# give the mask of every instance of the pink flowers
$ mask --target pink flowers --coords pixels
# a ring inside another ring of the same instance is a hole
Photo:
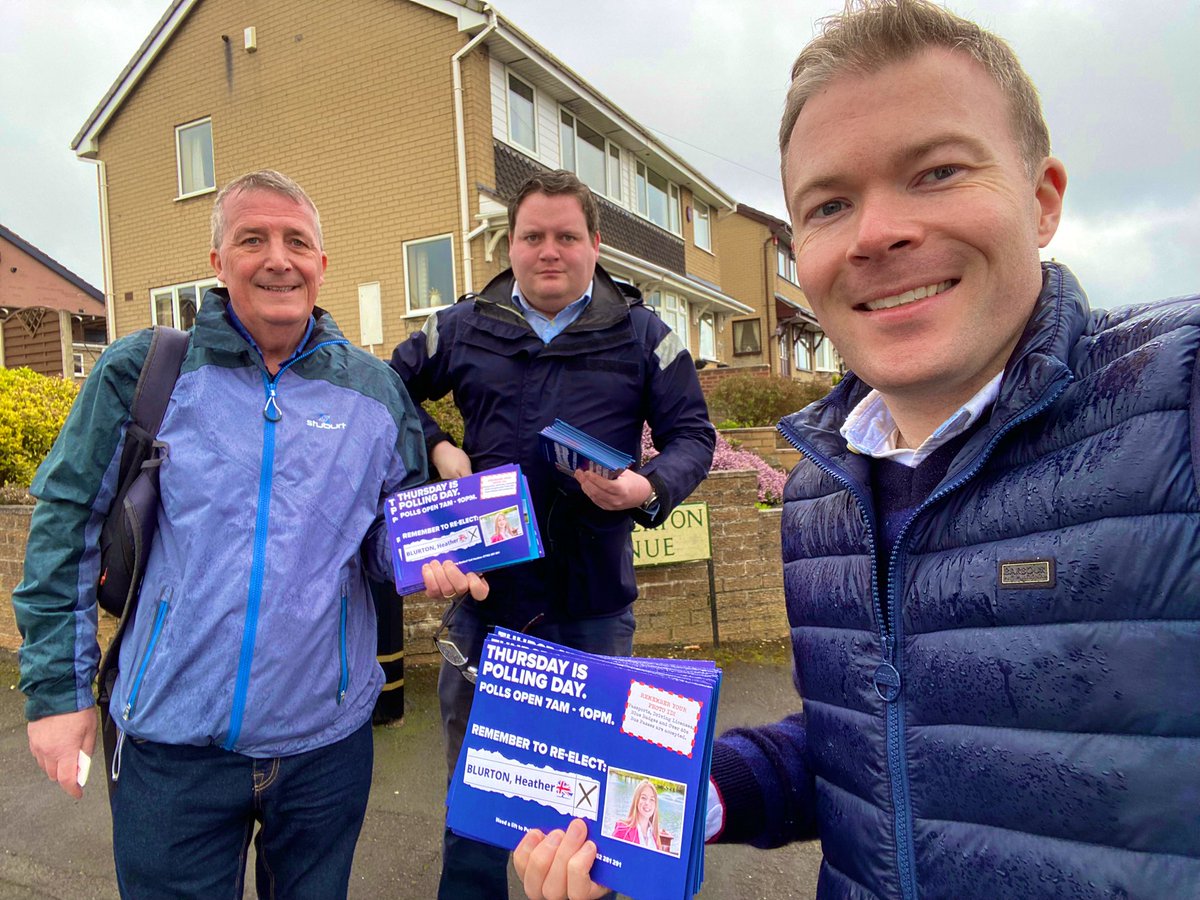
[[[786,475],[783,471],[774,468],[753,452],[734,449],[724,437],[718,432],[711,471],[753,470],[757,473],[758,493],[758,502],[771,506],[777,506],[781,504]],[[658,454],[653,446],[649,427],[643,429],[641,447],[641,454],[643,463]]]

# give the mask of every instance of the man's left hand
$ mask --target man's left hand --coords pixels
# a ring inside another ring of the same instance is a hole
[[[649,480],[643,476],[630,470],[623,471],[616,479],[609,480],[593,472],[576,470],[574,476],[585,494],[601,509],[616,511],[639,507],[646,501],[653,489]]]

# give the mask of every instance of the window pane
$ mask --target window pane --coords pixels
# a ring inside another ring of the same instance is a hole
[[[638,163],[636,167],[635,182],[636,199],[635,197],[637,212],[643,215],[649,215],[648,204],[646,169],[643,164]]]
[[[573,117],[565,112],[560,112],[560,130],[561,168],[570,171],[576,171],[575,154],[575,125]]]
[[[669,188],[669,229],[676,234],[681,234],[681,223],[680,200],[678,189],[673,183]]]
[[[647,170],[648,180],[648,209],[647,214],[651,221],[665,229],[669,228],[668,205],[668,183],[666,179],[652,170]]]
[[[788,255],[781,245],[777,250],[777,274],[782,277],[787,277],[788,271]]]
[[[615,145],[609,145],[608,168],[608,192],[610,197],[619,201],[622,196],[620,170],[620,151]]]
[[[453,263],[451,238],[446,238],[407,245],[406,249],[408,306],[412,310],[432,308],[453,303]]]
[[[534,107],[534,90],[510,74],[508,78],[509,124],[510,139],[517,144],[531,150],[536,150]]]
[[[606,192],[605,179],[606,173],[605,150],[605,142],[603,137],[582,122],[577,122],[578,140],[577,146],[578,158],[578,168],[577,173],[581,180],[594,191],[602,194]]]
[[[211,122],[207,121],[178,130],[179,149],[180,187],[182,196],[215,187],[213,160]]]
[[[734,354],[757,354],[761,353],[760,319],[733,322]]]
[[[796,369],[800,371],[811,371],[812,367],[810,357],[810,350],[807,339],[804,335],[800,335],[795,341],[794,346],[794,360]]]
[[[708,207],[697,201],[694,206],[694,241],[697,246],[707,250],[711,250],[710,220]]]
[[[155,324],[170,326],[175,326],[173,310],[172,292],[170,291],[153,294],[154,309],[155,313]]]
[[[178,306],[179,314],[177,327],[185,330],[191,328],[194,324],[196,313],[198,306],[197,290],[195,284],[179,288],[178,295]]]
[[[700,357],[706,359],[716,359],[715,342],[715,329],[713,316],[709,314],[703,314],[700,319],[699,325]]]

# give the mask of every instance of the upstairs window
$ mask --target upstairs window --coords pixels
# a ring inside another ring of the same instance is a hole
[[[536,129],[535,100],[534,89],[510,72],[507,76],[508,122],[510,141],[532,152],[537,152]]]
[[[777,246],[777,272],[779,276],[784,278],[794,284],[798,284],[795,259],[790,248],[786,244],[781,242]]]
[[[596,131],[565,110],[560,110],[560,143],[562,168],[575,173],[593,192],[620,200],[620,150]]]
[[[638,213],[660,227],[677,235],[681,234],[679,194],[678,187],[656,172],[639,162],[636,167],[635,185],[636,189],[635,208]]]
[[[208,118],[176,127],[178,181],[178,197],[185,197],[215,190],[215,180],[213,156],[211,119]]]
[[[710,252],[712,251],[711,236],[710,210],[707,205],[697,200],[693,200],[693,234],[695,246]]]

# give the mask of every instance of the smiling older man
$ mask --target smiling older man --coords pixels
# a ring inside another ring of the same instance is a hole
[[[425,481],[425,455],[415,411],[401,382],[385,364],[349,345],[327,313],[314,305],[327,263],[316,206],[298,184],[275,171],[261,171],[234,180],[217,196],[212,219],[211,265],[226,287],[206,293],[159,436],[170,448],[161,470],[162,507],[142,586],[140,606],[123,642],[111,705],[121,730],[112,772],[113,841],[119,887],[126,898],[241,896],[249,840],[256,822],[258,896],[345,897],[353,852],[364,815],[372,771],[371,713],[383,679],[375,657],[375,613],[365,576],[391,577],[380,503],[386,493]],[[22,635],[21,664],[31,750],[48,776],[75,797],[78,752],[92,752],[96,729],[91,686],[96,666],[96,536],[113,494],[130,404],[151,336],[144,330],[114,343],[89,376],[58,440],[33,483],[34,513],[23,582],[13,596]]]
[[[826,332],[852,370],[830,396],[783,420],[780,429],[805,457],[788,480],[782,529],[786,598],[803,712],[775,725],[727,732],[714,747],[708,836],[766,847],[819,836],[825,853],[817,893],[822,898],[1077,900],[1200,896],[1200,505],[1200,305],[1195,297],[1107,313],[1090,311],[1083,290],[1066,267],[1038,262],[1058,226],[1067,176],[1051,150],[1035,89],[1007,43],[924,0],[870,0],[830,19],[793,68],[780,136],[784,185],[793,224],[799,281]],[[595,849],[579,821],[551,842],[532,832],[514,855],[531,898],[596,897],[602,889],[587,878]]]

